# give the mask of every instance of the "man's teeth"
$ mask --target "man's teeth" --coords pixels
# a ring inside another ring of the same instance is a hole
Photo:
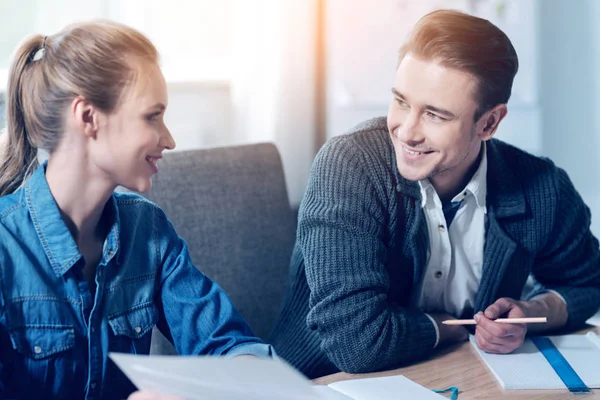
[[[407,148],[403,147],[404,151],[408,153],[408,154],[415,155],[420,155],[423,153],[421,152],[417,152],[408,150]]]
[[[150,157],[146,157],[146,160],[156,165],[157,161],[157,158]]]

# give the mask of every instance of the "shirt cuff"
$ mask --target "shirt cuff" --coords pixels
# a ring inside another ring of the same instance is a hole
[[[237,346],[230,350],[226,355],[228,357],[233,357],[245,355],[250,355],[255,356],[259,358],[271,358],[276,359],[277,357],[274,348],[270,345],[262,343],[250,343]]]
[[[532,300],[544,294],[549,292],[555,294],[566,306],[567,304],[567,303],[564,297],[558,292],[554,290],[550,289],[546,289],[546,290],[537,294],[529,300]]]
[[[431,321],[434,327],[436,334],[436,340],[434,346],[434,348],[436,348],[439,342],[440,337],[439,328],[435,320],[429,314],[425,313],[425,314]]]

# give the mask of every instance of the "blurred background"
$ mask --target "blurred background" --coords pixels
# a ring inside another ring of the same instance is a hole
[[[549,157],[568,172],[576,187],[592,211],[594,233],[600,235],[600,96],[600,25],[600,0],[190,0],[0,0],[0,110],[5,87],[10,56],[19,42],[30,33],[53,34],[69,23],[88,18],[108,18],[131,25],[149,36],[161,53],[163,70],[168,83],[170,101],[166,121],[181,150],[265,141],[275,142],[282,156],[291,204],[296,207],[302,198],[311,164],[317,151],[327,139],[343,133],[362,120],[386,114],[399,49],[413,24],[424,14],[438,8],[458,9],[491,20],[509,35],[519,55],[520,65],[506,119],[496,136],[535,154]],[[0,114],[0,130],[5,124],[3,110]]]

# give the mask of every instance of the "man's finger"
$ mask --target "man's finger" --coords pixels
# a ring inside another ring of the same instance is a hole
[[[503,345],[505,340],[505,339],[494,335],[489,332],[482,327],[477,325],[476,330],[476,334],[478,334],[488,343],[496,345]]]
[[[496,354],[506,354],[511,352],[518,348],[522,344],[523,340],[522,338],[514,337],[504,339],[503,344],[493,343],[487,340],[484,336],[481,331],[476,331],[475,337],[479,347],[486,352]]]
[[[491,319],[495,319],[508,312],[515,306],[514,300],[507,298],[501,298],[485,309],[484,313],[487,318]]]
[[[514,324],[494,322],[494,321],[488,318],[482,313],[477,313],[474,318],[477,322],[477,329],[482,329],[486,331],[491,335],[496,337],[501,338],[516,336],[524,336],[526,332],[526,324]]]
[[[481,334],[481,333],[476,332],[475,337],[477,343],[479,348],[487,353],[500,354],[502,353],[502,346],[500,345],[488,342]]]

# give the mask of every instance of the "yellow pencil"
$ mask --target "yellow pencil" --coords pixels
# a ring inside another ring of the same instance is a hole
[[[494,320],[494,322],[505,323],[547,323],[547,317],[531,317],[529,318],[499,318]],[[473,325],[478,323],[473,319],[461,319],[463,320],[457,319],[459,320],[448,320],[442,321],[443,324],[450,325]]]

